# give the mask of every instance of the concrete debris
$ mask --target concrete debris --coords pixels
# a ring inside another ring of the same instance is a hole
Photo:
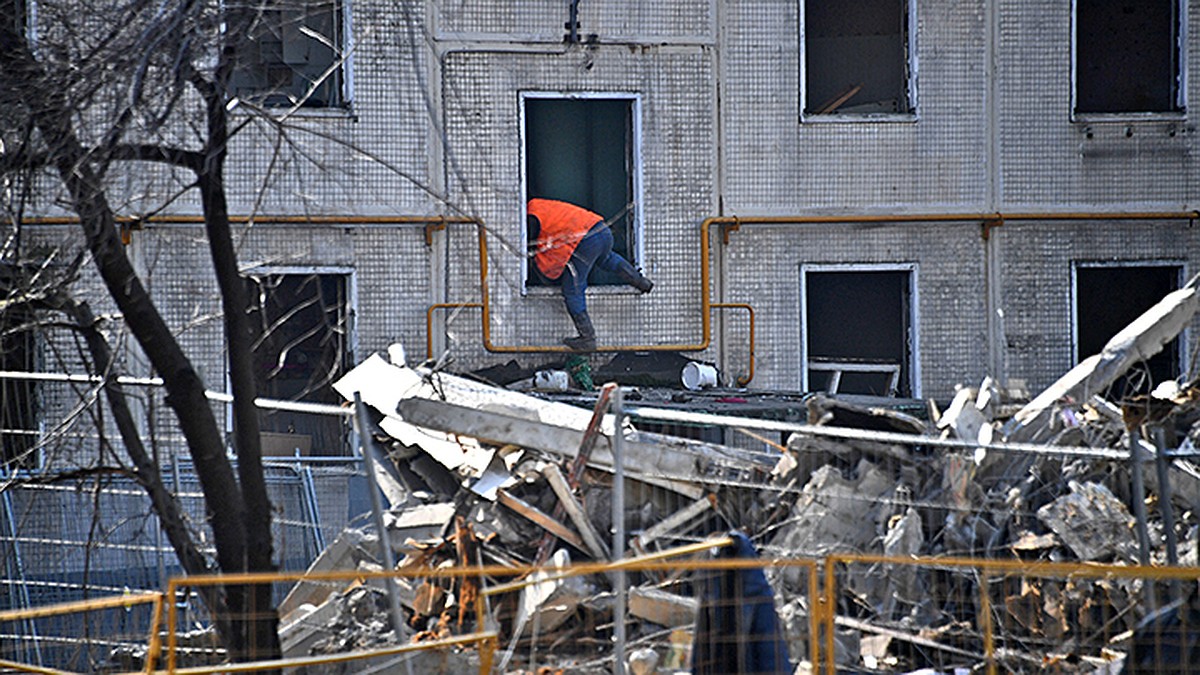
[[[689,627],[694,624],[698,601],[693,597],[680,595],[652,587],[636,587],[629,590],[628,607],[629,613],[659,626],[670,627]]]
[[[1087,401],[1094,395],[1100,394],[1134,364],[1143,361],[1156,354],[1188,325],[1200,307],[1200,275],[1196,275],[1180,290],[1170,293],[1110,339],[1100,353],[1088,357],[1031,401],[1014,415],[1006,436],[1011,441],[1023,441],[1044,438],[1048,429],[1047,420],[1062,401]]]
[[[1123,330],[1106,347],[1029,401],[1021,383],[984,381],[959,388],[950,401],[879,407],[819,393],[757,410],[764,419],[785,421],[794,432],[784,441],[729,422],[754,394],[709,390],[672,395],[631,391],[627,400],[700,410],[684,424],[745,432],[684,439],[669,423],[651,427],[677,433],[647,432],[637,417],[618,428],[603,388],[568,403],[571,393],[523,391],[536,368],[507,388],[372,355],[334,385],[349,401],[359,392],[386,453],[389,509],[383,524],[406,573],[399,594],[409,634],[417,641],[497,629],[504,654],[498,672],[528,672],[543,666],[576,673],[569,664],[601,664],[595,671],[611,671],[615,583],[605,574],[561,575],[554,570],[572,563],[612,560],[613,441],[623,439],[626,555],[645,556],[735,529],[749,534],[763,556],[814,559],[833,554],[875,554],[894,559],[938,556],[1123,563],[1139,560],[1138,520],[1144,512],[1153,564],[1166,561],[1160,495],[1176,507],[1180,560],[1194,565],[1200,524],[1200,469],[1187,457],[1171,456],[1156,473],[1152,428],[1162,428],[1176,455],[1200,445],[1200,380],[1159,383],[1141,399],[1107,401],[1105,387],[1175,336],[1193,318],[1198,302],[1195,279]],[[887,672],[979,672],[985,648],[977,621],[981,576],[968,568],[851,563],[837,573],[832,654],[842,668]],[[986,591],[1006,636],[995,652],[1002,670],[1027,671],[1054,661],[1058,672],[1087,672],[1123,656],[1139,620],[1166,599],[1139,580],[1012,577],[994,578]],[[306,656],[394,642],[384,584],[303,581],[280,604],[285,656]],[[697,575],[658,569],[630,574],[626,602],[630,648],[624,655],[630,672],[662,673],[688,669],[699,604]],[[791,662],[805,661],[810,650],[809,570],[790,566],[767,569]],[[342,534],[313,562],[312,572],[380,569],[376,532],[355,526]],[[423,672],[478,672],[473,646],[441,651]],[[1131,429],[1143,457],[1146,494],[1135,495],[1131,479]],[[445,567],[498,567],[515,573],[469,577],[432,574]],[[512,586],[483,596],[483,625],[477,625],[476,600],[501,584]],[[1098,648],[1084,637],[1125,634]],[[1158,489],[1163,474],[1172,490]]]
[[[855,467],[852,477],[846,478],[835,466],[827,465],[818,470],[804,487],[793,509],[792,519],[771,541],[772,549],[788,551],[805,551],[806,555],[820,556],[836,552],[866,552],[879,537],[880,499],[894,488],[894,482],[874,464],[864,459]]]
[[[1127,562],[1134,562],[1137,558],[1131,534],[1135,525],[1134,519],[1129,510],[1108,488],[1100,484],[1069,481],[1071,493],[1060,497],[1036,511],[1038,517],[1081,560],[1105,562],[1115,558]]]

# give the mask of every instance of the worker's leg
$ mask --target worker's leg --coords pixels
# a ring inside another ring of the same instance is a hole
[[[595,349],[596,343],[595,330],[586,309],[586,290],[590,273],[597,260],[607,257],[611,253],[612,243],[612,236],[607,227],[598,226],[580,241],[562,275],[561,288],[565,305],[578,333],[576,337],[565,338],[563,342],[573,349],[580,351],[590,351]]]
[[[642,293],[648,293],[653,289],[654,283],[647,278],[627,260],[617,252],[610,252],[608,256],[597,262],[596,266],[603,270],[614,273],[623,282],[637,289]]]
[[[596,343],[595,332],[586,308],[586,300],[587,274],[591,267],[573,257],[564,270],[561,280],[561,290],[568,313],[577,331],[577,336],[564,338],[563,342],[572,349],[579,351],[590,351],[595,349]]]

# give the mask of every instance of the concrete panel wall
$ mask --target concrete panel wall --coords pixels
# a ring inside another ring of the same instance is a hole
[[[995,231],[1002,241],[1006,254],[1003,263],[1003,299],[1005,310],[1005,356],[1011,377],[1025,380],[1036,391],[1048,385],[1072,366],[1072,267],[1077,262],[1131,263],[1144,262],[1172,262],[1182,265],[1185,280],[1198,272],[1195,261],[1200,260],[1200,231],[1186,223],[1140,222],[1118,221],[1114,222],[1044,223],[1009,223]],[[1200,334],[1200,319],[1193,321],[1186,337],[1185,358],[1194,357],[1194,346]]]
[[[906,121],[834,120],[800,120],[800,52],[798,3],[726,3],[722,33],[722,162],[725,211],[730,215],[889,211],[940,211],[978,208],[986,196],[986,125],[982,3],[950,3],[926,1],[917,3],[918,108],[916,116]]]
[[[254,121],[237,135],[227,170],[234,214],[466,214],[488,224],[492,344],[505,346],[557,345],[572,329],[554,289],[523,289],[519,92],[629,93],[640,99],[644,267],[658,285],[650,296],[600,287],[588,295],[603,345],[682,344],[700,341],[702,291],[717,301],[751,303],[759,317],[755,387],[798,387],[801,357],[798,268],[805,263],[914,263],[918,266],[922,393],[945,398],[958,383],[975,384],[988,370],[988,312],[1002,309],[1004,334],[995,335],[1008,374],[1039,386],[1070,366],[1060,299],[1067,291],[1064,261],[1086,258],[1176,259],[1194,257],[1192,230],[1165,222],[1123,226],[1105,221],[1048,227],[1013,222],[1001,227],[989,262],[977,220],[940,224],[766,226],[742,228],[726,246],[714,235],[712,286],[700,289],[699,227],[706,217],[846,214],[1189,210],[1200,204],[1200,176],[1191,157],[1200,149],[1192,115],[1080,121],[1071,120],[1071,2],[914,0],[917,109],[907,120],[801,120],[801,0],[794,2],[687,0],[647,3],[579,3],[580,45],[563,44],[569,2],[441,2],[415,7],[363,0],[353,2],[353,106],[347,111],[301,111],[277,127]],[[424,357],[425,309],[430,303],[480,301],[478,239],[472,226],[452,225],[428,247],[419,228],[348,229],[337,226],[256,230],[245,242],[243,263],[280,259],[354,267],[359,287],[357,332],[361,356],[401,339],[414,357]],[[211,272],[204,247],[184,256],[174,235],[152,229],[136,235],[149,275],[153,256],[175,256],[171,270],[190,270],[183,281],[152,281],[182,327]],[[434,342],[467,368],[513,358],[483,351],[479,309],[439,313]],[[696,355],[738,376],[748,370],[749,342],[742,311],[714,312],[714,347]],[[119,208],[131,213],[185,183],[187,176],[159,176],[142,184],[130,183]],[[1200,69],[1200,0],[1188,0],[1188,74]],[[196,341],[203,353],[220,352],[219,333]],[[988,265],[998,270],[992,291],[1000,306],[988,306]],[[1187,80],[1188,101],[1200,100],[1193,76]],[[186,197],[171,208],[196,212]]]
[[[451,166],[450,191],[453,200],[466,205],[489,225],[489,292],[492,303],[492,342],[504,346],[558,345],[561,337],[574,333],[556,288],[542,288],[523,293],[521,284],[523,219],[519,95],[521,91],[634,95],[639,98],[641,111],[642,213],[645,225],[643,267],[658,283],[652,294],[641,297],[629,289],[595,288],[589,291],[589,305],[602,345],[693,344],[700,342],[699,289],[699,223],[714,210],[715,141],[713,107],[714,95],[711,51],[701,47],[629,49],[623,45],[538,52],[498,53],[467,49],[448,53],[444,59],[447,154]],[[462,227],[453,232],[447,261],[449,297],[456,300],[480,297],[476,233]],[[479,331],[476,311],[455,320],[462,325],[451,329],[452,342],[461,334],[468,340]]]
[[[1002,148],[1001,176],[1004,202],[1012,208],[1036,207],[1117,209],[1124,210],[1150,205],[1171,208],[1196,209],[1199,172],[1193,158],[1200,147],[1193,115],[1126,115],[1113,118],[1071,120],[1071,3],[1067,0],[1048,3],[1000,2],[1000,51],[997,71],[1000,143]],[[1185,67],[1187,99],[1193,107],[1200,102],[1200,87],[1194,74],[1199,72],[1200,3],[1189,2],[1187,10],[1189,45]]]

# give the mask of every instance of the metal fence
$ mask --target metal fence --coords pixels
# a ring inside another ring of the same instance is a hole
[[[0,493],[0,554],[5,570],[0,583],[0,610],[28,609],[110,595],[156,592],[165,587],[170,577],[182,573],[174,552],[164,537],[143,491],[129,478],[112,474],[50,484],[10,482]],[[281,570],[303,571],[349,521],[352,513],[361,513],[362,476],[357,461],[350,459],[321,462],[269,462],[264,469],[273,509],[273,537]],[[91,635],[121,635],[123,626],[145,624],[145,606],[125,610],[85,615],[29,616],[0,630],[0,658],[60,668],[105,663],[116,645],[80,638]],[[175,473],[166,473],[164,480],[173,487],[191,527],[198,532],[206,532],[205,506],[197,478],[186,463]],[[204,619],[202,606],[185,598],[181,607],[197,614],[184,617],[188,625]],[[280,599],[288,587],[280,585],[275,593]],[[201,546],[212,539],[201,534]]]
[[[61,607],[0,612],[0,626],[53,616],[125,614],[124,620],[104,619],[75,640],[98,649],[141,641],[127,661],[97,661],[67,669],[92,672],[100,665],[189,673],[228,672],[232,668],[212,649],[207,661],[189,638],[177,607],[157,600],[200,585],[231,583],[320,583],[336,588],[338,601],[365,587],[385,595],[381,581],[402,580],[411,586],[477,587],[464,620],[438,634],[413,632],[372,645],[236,666],[238,671],[315,667],[324,672],[394,672],[504,672],[550,669],[615,670],[615,658],[635,672],[750,672],[776,657],[785,665],[767,672],[1024,673],[1193,673],[1200,648],[1200,610],[1195,606],[1200,570],[1189,568],[957,559],[917,559],[848,555],[811,559],[766,559],[721,555],[732,546],[726,536],[619,563],[574,565],[561,568],[462,567],[386,572],[292,573],[173,578],[164,594],[114,596]],[[563,623],[539,633],[535,618],[512,610],[545,587],[594,582],[617,573],[666,582],[631,589],[624,617],[609,612],[582,634],[583,610],[566,619],[575,644],[562,645]],[[625,622],[633,638],[616,654],[610,640],[615,620]],[[780,574],[796,573],[804,591],[778,594]],[[588,644],[606,645],[582,659]],[[20,670],[23,665],[7,658],[3,666]],[[895,599],[875,604],[863,600],[874,597]],[[871,583],[887,591],[863,592]],[[931,616],[913,619],[917,607]],[[773,579],[766,588],[754,580]]]

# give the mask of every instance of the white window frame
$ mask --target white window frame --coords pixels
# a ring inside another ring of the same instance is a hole
[[[526,173],[526,101],[532,99],[565,99],[628,100],[631,106],[632,146],[630,152],[632,193],[634,205],[630,248],[634,258],[631,262],[636,266],[644,266],[643,165],[642,124],[642,95],[635,92],[621,92],[599,91],[575,92],[530,90],[518,92],[519,163],[520,177],[520,201],[514,221],[520,223],[521,252],[527,251],[529,243],[525,223],[526,205],[528,201],[528,177]],[[540,294],[545,287],[528,287],[528,266],[523,258],[520,267],[520,288],[523,296],[531,293]],[[612,292],[606,287],[589,287],[590,292]]]
[[[1092,355],[1081,355],[1079,349],[1079,313],[1078,309],[1079,283],[1078,273],[1081,268],[1101,269],[1124,268],[1149,268],[1154,267],[1177,268],[1176,289],[1181,288],[1188,278],[1188,267],[1186,262],[1181,260],[1153,259],[1147,260],[1098,261],[1073,261],[1070,267],[1071,282],[1070,289],[1070,328],[1071,364],[1078,364],[1081,359]],[[1185,346],[1189,343],[1189,328],[1185,327],[1178,337],[1176,349],[1181,372],[1188,372],[1190,365],[1188,361],[1189,353]]]
[[[909,373],[910,398],[922,398],[920,362],[920,322],[918,285],[919,263],[846,263],[842,264],[802,263],[800,267],[800,310],[802,353],[800,368],[800,381],[801,391],[809,391],[809,368],[810,364],[809,323],[807,300],[807,280],[809,273],[843,272],[908,272],[909,289],[909,333],[907,337],[909,343],[907,368]]]
[[[920,110],[918,94],[918,84],[919,63],[917,47],[917,0],[904,0],[908,26],[906,35],[907,61],[906,91],[910,110],[902,113],[841,113],[837,112],[818,114],[806,113],[807,101],[807,42],[805,24],[805,4],[813,0],[799,0],[798,22],[799,48],[799,120],[805,124],[813,123],[882,122],[914,122],[918,120]]]
[[[265,265],[243,268],[239,273],[244,277],[295,275],[341,275],[347,278],[347,333],[346,346],[350,363],[357,363],[358,341],[356,321],[358,302],[357,270],[353,267],[341,266],[281,266]],[[228,438],[233,432],[233,405],[232,400],[226,404],[225,429]],[[346,438],[350,446],[350,454],[345,458],[357,456],[359,452],[356,432],[352,428]],[[225,355],[225,392],[232,396],[232,388],[229,376],[229,363],[227,350]],[[330,457],[330,455],[314,455],[314,457]],[[233,447],[226,449],[232,455]]]
[[[1078,4],[1077,0],[1071,0],[1070,55],[1071,77],[1070,100],[1070,117],[1073,122],[1135,121],[1140,120],[1185,119],[1187,114],[1188,66],[1188,0],[1175,0],[1179,24],[1176,49],[1179,68],[1176,101],[1179,111],[1117,112],[1110,113],[1100,112],[1077,113],[1078,71],[1078,61],[1077,54]]]
[[[340,104],[332,106],[311,107],[301,106],[297,107],[272,105],[263,107],[266,111],[281,110],[288,110],[290,115],[298,115],[308,117],[332,116],[341,117],[352,114],[354,103],[354,69],[353,64],[355,47],[352,17],[352,5],[354,0],[336,0],[341,2],[341,41],[342,45],[341,64],[341,89],[342,99]],[[227,0],[220,0],[222,12],[226,9]],[[227,28],[226,23],[221,23],[221,33],[225,34]],[[240,105],[232,110],[240,110]]]

